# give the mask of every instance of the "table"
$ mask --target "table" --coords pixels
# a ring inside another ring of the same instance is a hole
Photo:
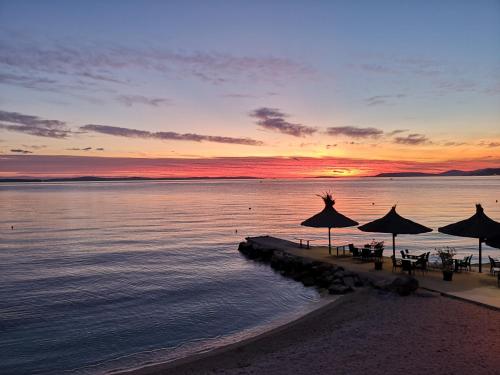
[[[343,256],[345,256],[346,250],[346,248],[349,248],[349,244],[345,245],[341,245],[334,247],[336,248],[337,256],[339,256],[339,249],[342,249],[343,253]],[[330,254],[331,256],[331,253]]]
[[[409,267],[407,267],[408,273],[410,276],[411,274],[415,263],[418,262],[418,259],[406,258],[396,258],[401,260],[403,265],[403,270],[405,270],[404,263],[405,262],[410,263]]]
[[[421,257],[426,254],[425,251],[424,253],[418,254],[414,254],[406,253],[406,257],[410,258],[411,259],[417,259]]]
[[[462,256],[460,255],[455,255],[455,257],[453,257],[454,267],[454,272],[459,272],[459,263],[468,259],[468,256],[458,258],[458,256]],[[465,268],[466,270],[467,272],[467,268]],[[470,264],[470,259],[469,262]]]
[[[303,241],[307,242],[306,243],[306,249],[310,249],[310,241],[314,241],[313,240],[301,238],[297,238],[295,239],[299,240],[299,247],[302,248],[303,248]]]

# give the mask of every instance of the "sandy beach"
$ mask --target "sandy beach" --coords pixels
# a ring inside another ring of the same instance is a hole
[[[253,339],[196,357],[165,364],[148,367],[130,372],[134,375],[159,374],[311,374],[402,374],[498,374],[500,367],[500,311],[442,296],[436,293],[420,291],[410,297],[400,297],[391,293],[365,288],[352,294],[347,295],[293,323]]]

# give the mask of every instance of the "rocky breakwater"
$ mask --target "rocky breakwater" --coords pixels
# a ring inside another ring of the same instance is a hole
[[[294,279],[301,282],[306,286],[315,286],[321,289],[327,290],[331,294],[344,294],[352,291],[357,287],[361,287],[365,285],[364,281],[355,273],[347,271],[342,267],[330,263],[313,260],[288,253],[282,250],[262,247],[256,244],[249,242],[241,242],[239,246],[239,251],[247,257],[254,260],[269,263],[271,267],[283,275]]]
[[[270,266],[284,276],[292,278],[296,281],[300,281],[306,286],[315,286],[321,290],[327,290],[331,294],[345,294],[353,291],[357,288],[365,286],[370,286],[374,288],[397,293],[404,296],[414,292],[418,287],[418,281],[411,277],[403,275],[397,277],[392,280],[373,280],[367,277],[362,277],[356,273],[345,269],[342,267],[331,263],[314,260],[289,253],[281,249],[263,246],[248,239],[246,242],[240,242],[238,250],[243,254],[250,259],[270,264]]]

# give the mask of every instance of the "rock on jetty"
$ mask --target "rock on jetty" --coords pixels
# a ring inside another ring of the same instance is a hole
[[[363,277],[354,272],[347,270],[340,266],[328,262],[324,262],[292,254],[282,249],[259,243],[258,239],[262,239],[264,237],[255,237],[255,240],[249,237],[246,241],[239,244],[238,250],[248,258],[254,260],[270,264],[270,266],[281,274],[301,282],[306,286],[315,286],[320,289],[327,290],[331,294],[343,294],[354,291],[356,287],[370,286],[379,289],[395,292],[401,295],[408,295],[418,288],[418,281],[412,277],[404,276],[397,277],[392,280],[370,280],[369,278]],[[266,240],[274,238],[266,237]],[[285,240],[275,239],[282,242]]]
[[[347,271],[342,267],[330,263],[313,260],[288,253],[282,250],[274,249],[260,246],[248,239],[247,242],[241,242],[239,246],[239,251],[249,258],[258,261],[269,263],[271,267],[283,275],[294,279],[301,282],[306,286],[316,286],[321,289],[327,289],[330,294],[344,294],[353,291],[355,287],[362,287],[364,284],[363,280],[355,273]]]

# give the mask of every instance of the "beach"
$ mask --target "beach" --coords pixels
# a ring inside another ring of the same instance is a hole
[[[396,294],[365,288],[342,298],[292,323],[256,338],[209,353],[171,363],[142,368],[128,373],[134,375],[168,374],[172,375],[191,374],[372,374],[497,374],[500,367],[500,314],[497,310],[445,297],[439,294],[420,290],[410,297],[400,297]]]

